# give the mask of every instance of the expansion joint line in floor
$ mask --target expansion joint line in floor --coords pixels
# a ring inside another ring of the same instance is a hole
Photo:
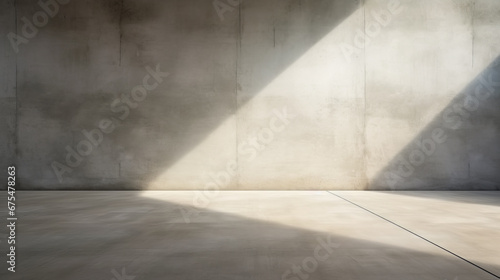
[[[500,276],[497,275],[478,265],[443,247],[418,234],[392,221],[368,209],[349,200],[337,194],[330,191],[326,191],[329,193],[349,203],[370,213],[396,226],[421,239],[437,247],[458,258],[472,265],[493,276],[499,279],[500,279]]]

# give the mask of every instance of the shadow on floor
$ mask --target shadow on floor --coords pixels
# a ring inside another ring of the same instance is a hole
[[[4,269],[0,272],[2,279],[64,279],[68,280],[87,279],[114,279],[113,270],[121,275],[122,269],[136,280],[157,279],[208,279],[254,279],[258,280],[299,279],[496,279],[460,259],[447,254],[432,254],[424,251],[428,244],[392,226],[333,196],[316,197],[284,193],[262,196],[250,195],[247,201],[229,199],[221,196],[215,200],[217,205],[234,213],[225,213],[203,209],[193,209],[200,212],[186,223],[179,209],[190,209],[180,204],[163,200],[144,197],[138,192],[19,192],[19,217],[17,253],[17,273],[11,274]],[[295,265],[308,267],[311,272],[300,269],[308,278],[283,274]],[[311,226],[343,232],[347,235],[329,234],[328,230],[310,230]],[[315,250],[329,257],[325,260],[315,260]],[[190,202],[190,196],[172,195],[174,199]],[[499,265],[478,263],[491,269],[500,270]],[[328,243],[328,238],[335,246],[323,246],[318,237]],[[287,204],[275,203],[279,198],[286,198]],[[381,242],[368,241],[363,238],[375,238]],[[240,214],[263,218],[246,218]],[[3,243],[1,251],[7,251]],[[409,249],[411,245],[420,249]],[[5,253],[1,259],[5,262]]]

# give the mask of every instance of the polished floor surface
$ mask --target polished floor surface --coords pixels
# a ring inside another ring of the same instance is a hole
[[[25,192],[16,192],[16,273],[7,272],[6,256],[8,232],[4,225],[0,231],[1,261],[0,279],[62,279],[144,280],[151,279],[277,280],[334,279],[406,280],[417,279],[499,279],[500,271],[500,192],[428,192],[262,191],[222,192],[215,193],[154,191],[144,192]],[[7,210],[2,208],[2,215],[6,224]],[[7,202],[5,191],[0,198]]]

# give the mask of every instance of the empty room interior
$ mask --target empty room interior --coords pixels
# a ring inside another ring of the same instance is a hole
[[[445,280],[500,279],[500,0],[5,0],[0,0],[0,205],[0,280],[82,280],[87,279],[142,280],[172,279],[177,280]]]

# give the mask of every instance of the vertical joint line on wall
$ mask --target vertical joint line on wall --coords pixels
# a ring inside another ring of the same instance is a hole
[[[471,64],[472,70],[474,67],[474,43],[475,39],[474,28],[474,23],[475,5],[475,0],[473,0],[472,5],[471,23],[471,35],[472,39],[471,56]]]
[[[15,159],[14,159],[17,166],[17,164],[19,151],[18,148],[19,139],[18,126],[18,118],[19,120],[18,113],[18,53],[16,53],[15,56],[15,79],[14,83],[15,87],[15,109],[14,130],[14,145],[15,145],[14,149]],[[17,15],[18,17],[17,4],[17,0],[14,0],[14,18],[15,22],[14,23],[15,33],[18,34],[18,20]]]
[[[236,140],[235,147],[235,153],[236,165],[239,171],[240,166],[239,161],[238,147],[239,143],[238,122],[238,114],[239,110],[238,105],[239,78],[239,65],[241,45],[242,35],[242,20],[241,7],[243,4],[241,0],[238,6],[238,27],[237,34],[236,51],[235,74],[235,100],[234,98],[235,106],[235,142]],[[235,178],[235,187],[238,188],[239,180],[238,176],[239,172],[237,172]]]
[[[122,18],[123,10],[124,0],[121,0],[120,6],[119,19],[119,56],[119,65],[121,68],[122,54],[122,39],[123,35],[122,26]]]
[[[273,48],[277,47],[276,46],[276,36],[275,25],[273,21]]]
[[[363,85],[363,133],[362,131],[363,139],[362,141],[363,145],[363,169],[365,181],[365,188],[367,188],[369,183],[368,181],[367,168],[367,153],[366,128],[367,118],[366,105],[367,101],[366,80],[367,82],[366,75],[366,40],[364,40],[363,57],[363,80],[364,78]],[[365,0],[361,0],[361,4],[363,7],[363,33],[366,34],[366,5]]]

